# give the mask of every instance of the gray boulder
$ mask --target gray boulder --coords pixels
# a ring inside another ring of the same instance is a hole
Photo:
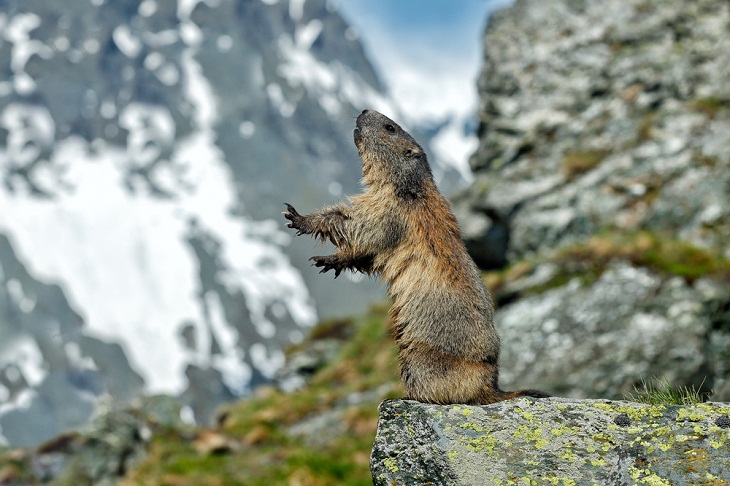
[[[676,386],[702,385],[718,400],[730,400],[730,262],[730,92],[726,80],[730,75],[730,5],[724,0],[675,1],[671,0],[517,0],[514,5],[491,15],[485,32],[483,69],[479,79],[479,147],[470,160],[476,176],[473,186],[455,198],[455,211],[461,223],[466,244],[479,265],[486,269],[507,268],[498,278],[496,322],[503,339],[502,376],[505,388],[532,387],[571,397],[620,398],[642,380],[664,379]],[[581,262],[570,258],[584,251]]]
[[[726,203],[730,197],[730,90],[726,81],[730,75],[730,38],[727,34],[730,8],[724,0],[677,1],[655,0],[610,0],[603,2],[564,0],[518,0],[512,7],[491,15],[484,39],[484,65],[479,81],[479,147],[470,161],[477,180],[460,200],[475,212],[485,214],[493,223],[476,234],[467,234],[468,243],[487,242],[495,231],[506,233],[507,249],[492,245],[489,249],[510,260],[517,260],[578,241],[603,230],[632,231],[644,229],[669,233],[697,246],[730,256],[730,206]]]
[[[592,397],[620,398],[631,391],[642,378],[660,377],[677,386],[687,386],[705,381],[704,385],[715,390],[713,399],[730,400],[726,387],[727,372],[718,358],[723,352],[720,344],[728,333],[722,330],[715,306],[718,300],[727,299],[727,289],[707,278],[691,285],[681,278],[661,276],[647,269],[620,262],[611,265],[595,282],[584,284],[577,276],[562,286],[520,299],[499,309],[496,314],[496,324],[502,336],[501,376],[505,388],[540,388],[550,393],[583,398]]]
[[[381,404],[378,430],[371,457],[371,469],[375,485],[400,485],[423,484],[445,485],[570,484],[632,485],[725,484],[730,480],[730,405],[726,403],[707,403],[691,405],[649,405],[623,401],[551,399],[524,399],[511,400],[487,406],[433,405],[410,401],[392,400]]]

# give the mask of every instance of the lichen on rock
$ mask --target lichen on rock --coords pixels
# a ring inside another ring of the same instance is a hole
[[[522,398],[484,406],[452,405],[434,405],[402,400],[390,400],[381,404],[379,427],[370,461],[375,485],[439,484],[460,485],[554,484],[727,484],[730,479],[730,427],[730,405],[726,403],[705,403],[690,405],[650,405],[624,401]]]

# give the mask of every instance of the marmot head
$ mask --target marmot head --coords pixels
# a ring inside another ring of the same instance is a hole
[[[400,197],[411,199],[422,197],[427,183],[433,181],[426,154],[416,141],[394,121],[374,110],[365,110],[357,117],[354,140],[363,163],[364,183],[371,185],[392,185],[396,194]]]

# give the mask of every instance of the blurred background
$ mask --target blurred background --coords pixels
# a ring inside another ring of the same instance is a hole
[[[87,423],[105,403],[130,403],[153,394],[175,398],[183,423],[210,424],[218,409],[271,382],[286,392],[301,388],[320,364],[293,365],[284,349],[306,349],[311,329],[320,321],[347,323],[345,316],[361,315],[385,294],[377,281],[356,275],[333,280],[309,267],[308,257],[327,251],[308,238],[292,238],[280,213],[287,201],[304,213],[359,191],[360,165],[351,137],[355,117],[364,107],[379,110],[402,124],[427,148],[439,186],[453,201],[467,247],[483,270],[498,304],[497,324],[503,339],[503,387],[536,387],[562,396],[620,398],[643,379],[661,378],[679,386],[699,386],[717,400],[730,400],[730,217],[730,17],[727,1],[586,0],[448,1],[242,0],[8,0],[0,11],[0,445],[34,446]],[[387,388],[368,399],[375,402],[398,388]],[[398,375],[393,357],[385,366]]]

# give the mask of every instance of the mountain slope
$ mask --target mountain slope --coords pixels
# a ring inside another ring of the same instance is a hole
[[[143,393],[169,393],[183,398],[187,418],[207,421],[219,403],[248,393],[251,387],[269,380],[283,361],[282,346],[301,340],[324,307],[317,302],[326,297],[328,313],[361,310],[372,296],[381,295],[374,282],[365,281],[347,289],[298,270],[312,252],[311,242],[294,241],[277,218],[285,200],[313,208],[358,188],[359,162],[351,138],[353,116],[365,105],[394,113],[354,33],[325,1],[131,1],[75,0],[70,2],[10,1],[0,16],[0,207],[0,417],[0,442],[31,445],[85,421],[102,395],[128,400]],[[18,423],[38,423],[37,427],[19,427]]]

